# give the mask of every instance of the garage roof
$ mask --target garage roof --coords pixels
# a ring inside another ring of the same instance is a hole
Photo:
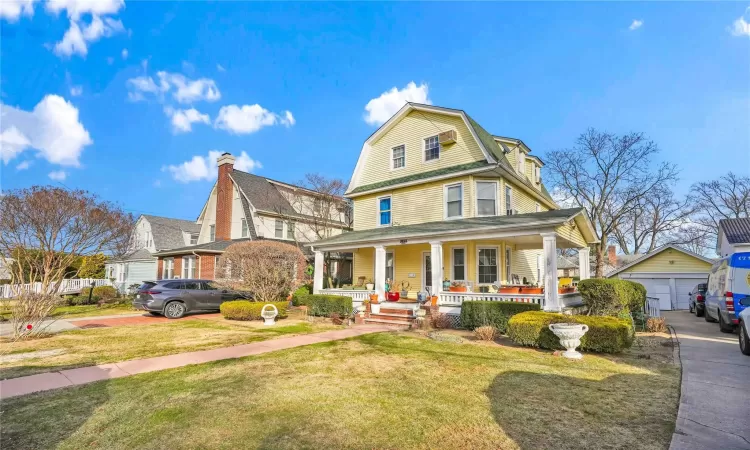
[[[671,249],[675,250],[701,260],[710,264],[715,262],[713,259],[707,258],[701,255],[673,245],[664,245],[634,260],[628,264],[621,267],[616,270],[611,272],[606,275],[608,279],[640,263],[661,253],[666,250]],[[664,272],[669,272],[668,270]]]

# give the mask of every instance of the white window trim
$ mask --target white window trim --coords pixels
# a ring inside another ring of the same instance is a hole
[[[182,273],[183,279],[194,279],[200,276],[197,272],[197,258],[194,256],[182,256]],[[189,261],[192,261],[192,265],[186,263]],[[191,272],[194,274],[191,277]],[[192,268],[194,270],[189,270]]]
[[[393,264],[392,263],[393,271],[393,279],[391,280],[394,285],[395,285],[396,281],[395,280],[396,273],[395,254],[395,250],[387,250],[386,248],[386,269],[387,267],[387,257],[388,253],[392,254],[392,258]]]
[[[388,227],[392,226],[394,217],[393,216],[393,200],[392,195],[385,195],[376,198],[376,223],[375,221],[377,227]],[[390,224],[380,224],[380,201],[386,198],[390,198],[391,202],[390,207]]]
[[[162,279],[172,279],[174,276],[174,259],[173,257],[171,258],[165,258],[163,259],[162,268]],[[172,273],[171,276],[167,276],[169,275],[170,269]]]
[[[214,242],[216,237],[216,224],[209,224],[209,242]],[[213,233],[212,232],[213,229]]]
[[[390,170],[393,171],[398,171],[406,168],[406,160],[407,146],[404,142],[403,144],[399,144],[394,146],[391,148],[390,159]],[[402,167],[396,168],[394,166],[394,150],[399,147],[400,147],[403,146],[404,150],[404,164]]]
[[[466,277],[468,274],[468,259],[467,250],[466,246],[450,246],[450,267],[451,281],[467,281]],[[454,271],[455,267],[454,258],[454,250],[461,249],[464,251],[464,279],[457,279]]]
[[[439,133],[437,134],[432,134],[427,136],[422,139],[421,153],[422,155],[421,157],[423,164],[431,164],[440,161],[442,154],[442,147],[439,143]],[[438,154],[438,158],[430,160],[426,160],[426,140],[433,137],[438,137],[438,146],[439,150]]]
[[[541,207],[539,202],[535,202],[535,212],[541,212]]]
[[[427,268],[425,262],[426,256],[431,256],[431,251],[423,251],[420,263],[422,275],[422,285],[420,290],[426,290],[427,286]],[[433,285],[432,290],[432,295],[436,295],[435,287]],[[442,290],[442,286],[440,286],[439,292]]]
[[[277,239],[284,239],[284,221],[281,219],[275,219],[274,224],[274,238]],[[281,236],[278,236],[277,233],[278,229],[277,226],[280,222],[281,224]]]
[[[500,273],[501,267],[501,263],[499,246],[477,246],[476,251],[476,285],[480,286],[481,285],[488,286],[493,284],[491,283],[480,283],[479,271],[480,263],[479,265],[480,260],[479,256],[480,250],[487,249],[494,249],[496,252],[496,264],[497,262],[496,282],[499,283],[501,282]]]
[[[505,282],[506,281],[509,285],[512,281],[512,247],[506,244],[505,244],[504,248],[503,257],[503,267],[502,265],[503,274],[506,278]]]
[[[508,215],[508,211],[514,209],[512,208],[513,204],[513,187],[508,184],[507,183],[504,187],[503,196],[504,200],[503,201],[505,204],[505,208],[504,215]],[[510,201],[510,205],[506,204],[508,203],[508,195],[506,195],[506,190],[509,189],[510,191],[510,195],[509,197]]]
[[[499,198],[498,200],[499,194],[499,184],[497,181],[489,180],[476,180],[475,182],[476,212],[476,216],[479,217],[497,216],[500,209]],[[491,183],[495,184],[495,214],[493,215],[479,214],[479,209],[478,184],[480,183]]]
[[[287,221],[286,233],[285,235],[287,239],[292,240],[296,239],[296,222],[292,221]]]
[[[244,238],[248,236],[249,234],[249,225],[246,218],[242,217],[244,218],[241,218],[241,237]]]
[[[457,182],[443,185],[444,194],[443,199],[444,220],[449,220],[464,219],[464,189],[463,182]],[[448,189],[456,186],[460,186],[461,192],[460,198],[461,200],[461,206],[460,210],[461,214],[458,216],[452,217],[448,217],[448,209],[447,205],[448,201]]]

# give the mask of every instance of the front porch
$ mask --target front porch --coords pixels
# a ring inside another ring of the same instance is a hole
[[[538,303],[547,311],[560,311],[565,307],[580,304],[580,296],[575,292],[559,290],[557,274],[557,248],[578,248],[581,268],[581,280],[589,277],[589,244],[594,241],[590,225],[580,211],[563,210],[523,215],[470,219],[351,232],[314,244],[315,260],[314,292],[351,296],[358,305],[374,292],[385,304],[387,289],[396,294],[406,294],[406,302],[400,300],[397,304],[415,304],[419,293],[435,296],[442,312],[456,314],[465,300],[508,301]],[[347,251],[353,254],[353,286],[349,289],[323,289],[323,269],[324,251]]]

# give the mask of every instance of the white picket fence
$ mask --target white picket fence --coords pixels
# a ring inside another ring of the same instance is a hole
[[[91,287],[93,282],[94,287],[113,285],[109,279],[67,279],[62,281],[57,291],[58,294],[75,293],[79,292],[84,288]],[[23,292],[42,293],[42,282],[37,282],[20,285],[4,285],[0,286],[0,298],[13,298],[19,292]]]

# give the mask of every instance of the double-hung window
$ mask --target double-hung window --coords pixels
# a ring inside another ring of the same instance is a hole
[[[505,272],[506,280],[510,283],[512,278],[511,269],[511,252],[512,254],[511,248],[506,246],[505,251]]]
[[[283,238],[283,221],[279,219],[275,219],[275,237],[278,238]]]
[[[405,167],[405,146],[403,145],[392,148],[392,169],[397,169]]]
[[[392,200],[390,196],[384,197],[378,199],[379,210],[378,217],[379,223],[378,221],[379,226],[390,226],[392,223],[392,218],[391,214],[392,208]]]
[[[506,185],[505,188],[505,201],[506,215],[512,215],[513,213],[512,202],[512,189],[511,187]]]
[[[162,279],[172,279],[174,276],[174,259],[172,258],[167,258],[163,260],[163,270]]]
[[[196,259],[194,256],[186,257],[188,256],[182,258],[183,270],[183,279],[191,279],[195,278],[196,272]]]
[[[498,280],[498,257],[496,248],[479,248],[478,253],[478,282],[481,284],[495,284]]]
[[[198,242],[199,237],[199,233],[192,233],[190,236],[190,245],[196,245]]]
[[[247,219],[245,218],[241,218],[241,237],[245,238],[246,237],[248,236],[248,231],[249,233]]]
[[[427,163],[427,161],[438,160],[440,157],[440,146],[438,136],[432,136],[424,140],[425,142],[424,159]]]
[[[214,242],[215,240],[215,231],[216,227],[215,224],[213,224],[209,226],[209,240],[210,242]]]
[[[497,186],[497,182],[476,182],[477,207],[477,216],[493,216],[497,214],[496,210]]]
[[[287,224],[287,238],[290,239],[295,239],[295,222],[289,221]]]
[[[386,252],[386,266],[385,271],[386,279],[389,280],[392,284],[395,283],[394,278],[394,253],[391,251]]]
[[[445,188],[445,219],[457,218],[461,218],[463,209],[463,187],[462,183],[451,185],[447,185]]]
[[[465,265],[465,248],[452,248],[452,280],[466,280]]]

